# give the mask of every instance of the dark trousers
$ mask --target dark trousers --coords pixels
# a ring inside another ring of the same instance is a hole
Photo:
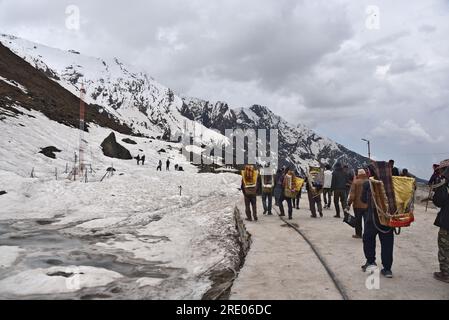
[[[323,211],[321,200],[321,195],[314,197],[313,196],[311,192],[308,192],[308,194],[310,209],[311,212],[313,217],[316,217],[317,215],[317,208],[320,215],[321,217],[322,215],[322,209]]]
[[[293,199],[293,207],[299,209],[300,201],[301,197],[301,193],[300,191],[295,199]]]
[[[326,188],[323,192],[323,196],[325,207],[326,207],[330,208],[332,201],[332,193],[331,189]]]
[[[341,203],[343,211],[346,208],[347,204],[346,190],[344,189],[334,190],[334,203],[336,211],[336,214],[339,218],[340,216],[340,212],[341,212],[340,208],[339,203]]]
[[[262,201],[263,207],[265,214],[267,211],[269,215],[270,214],[272,213],[272,203],[273,195],[270,193],[262,193]]]
[[[367,220],[367,211],[364,216],[365,224],[365,228],[363,236],[363,246],[366,259],[368,263],[374,263],[376,260],[376,238],[378,234],[381,244],[381,256],[383,268],[390,271],[393,263],[394,232],[392,228],[389,232],[385,233],[378,231],[374,224],[372,218]]]
[[[284,216],[285,214],[283,203],[285,199],[286,203],[287,201],[288,209],[288,214],[289,218],[292,218],[293,209],[292,204],[292,199],[290,198],[288,198],[283,195],[282,194],[279,200],[279,205],[281,216]]]
[[[248,220],[257,219],[257,200],[256,196],[246,196],[244,197],[245,203],[246,215]],[[252,208],[252,216],[251,213],[251,206]]]
[[[363,221],[363,217],[366,211],[366,209],[364,209],[354,208],[355,220],[356,223],[355,230],[356,235],[361,237],[363,233],[363,227],[362,229]]]

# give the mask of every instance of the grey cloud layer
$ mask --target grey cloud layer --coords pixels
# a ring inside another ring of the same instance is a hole
[[[179,93],[214,100],[224,100],[237,107],[258,103],[266,105],[292,122],[303,122],[359,152],[365,152],[360,136],[371,137],[377,158],[397,158],[401,166],[408,166],[423,176],[429,173],[428,163],[436,161],[445,150],[441,138],[448,136],[449,66],[449,45],[446,39],[449,32],[449,4],[443,0],[419,1],[376,1],[380,11],[380,30],[368,30],[365,26],[367,5],[372,5],[371,1],[339,1],[251,0],[245,1],[229,0],[213,1],[203,0],[131,1],[60,1],[0,0],[0,27],[2,31],[61,48],[78,50],[94,56],[117,56],[142,68],[161,82],[172,87]],[[81,30],[77,32],[67,30],[64,25],[65,9],[68,4],[78,5],[81,11]],[[427,155],[412,156],[410,150],[417,150]]]

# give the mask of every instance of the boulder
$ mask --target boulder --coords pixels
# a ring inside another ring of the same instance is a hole
[[[136,143],[135,141],[128,138],[124,138],[126,139],[122,139],[122,141],[128,144],[135,145],[137,145],[137,141]]]
[[[56,148],[57,147],[50,146],[49,147],[43,148],[40,149],[42,150],[38,152],[52,159],[56,159],[56,157],[55,153],[58,153],[62,151]]]
[[[119,144],[116,140],[115,134],[112,132],[102,143],[101,145],[104,155],[108,157],[113,158],[125,160],[131,160],[133,159],[130,153],[126,148]]]
[[[0,196],[6,194],[8,193],[5,191],[0,191]]]
[[[165,149],[161,149],[157,152],[160,153],[166,153],[166,150]]]

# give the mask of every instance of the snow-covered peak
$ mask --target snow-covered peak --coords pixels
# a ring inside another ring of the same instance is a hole
[[[74,94],[79,96],[82,84],[85,88],[86,94],[84,99],[87,103],[102,106],[104,110],[132,128],[134,133],[144,135],[169,139],[171,134],[179,131],[201,132],[201,136],[205,139],[204,143],[226,143],[226,139],[221,135],[182,116],[179,111],[182,107],[184,101],[175,94],[171,89],[160,84],[144,72],[139,71],[115,58],[111,59],[102,59],[83,55],[73,50],[67,51],[53,48],[16,37],[7,35],[0,35],[0,42],[26,61],[36,68],[43,71],[52,79]]]

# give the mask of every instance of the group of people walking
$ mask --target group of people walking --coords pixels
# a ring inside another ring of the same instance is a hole
[[[137,165],[141,165],[144,166],[145,164],[146,159],[145,155],[143,155],[141,156],[140,154],[135,157],[135,158],[137,162]],[[166,171],[170,171],[171,163],[170,159],[168,158],[165,163],[166,163]],[[157,168],[157,171],[162,171],[163,164],[162,160],[159,160]],[[177,165],[175,165],[175,169],[177,172],[179,168],[183,169]],[[178,171],[182,171],[184,170],[180,170]]]
[[[296,170],[283,167],[274,174],[267,168],[263,168],[258,171],[252,166],[247,166],[242,173],[243,177],[241,186],[245,201],[246,219],[250,221],[258,221],[257,212],[257,195],[262,194],[263,214],[273,215],[272,201],[275,197],[275,205],[279,207],[280,216],[285,216],[284,202],[288,203],[288,217],[291,221],[294,208],[299,209],[299,204],[301,197],[301,189],[293,190],[292,183],[297,177],[305,183],[309,201],[312,218],[323,217],[322,194],[324,203],[324,209],[330,209],[333,198],[336,213],[335,218],[341,218],[341,211],[348,212],[353,207],[355,219],[355,239],[363,239],[363,250],[367,262],[361,267],[363,272],[370,272],[377,267],[376,258],[376,240],[378,236],[381,244],[381,257],[382,267],[381,274],[387,278],[392,278],[393,252],[394,245],[395,229],[381,224],[371,189],[369,179],[380,180],[379,174],[373,164],[365,168],[358,169],[356,174],[345,165],[337,163],[333,169],[328,165],[322,169],[322,177],[309,182],[310,176],[301,176]],[[449,159],[438,165],[434,165],[434,173],[429,182],[434,192],[433,201],[440,210],[434,224],[440,228],[438,239],[440,271],[435,273],[434,277],[438,280],[449,283]],[[392,176],[411,177],[406,168],[400,172],[394,165],[394,160],[390,160],[385,166],[385,170]]]

